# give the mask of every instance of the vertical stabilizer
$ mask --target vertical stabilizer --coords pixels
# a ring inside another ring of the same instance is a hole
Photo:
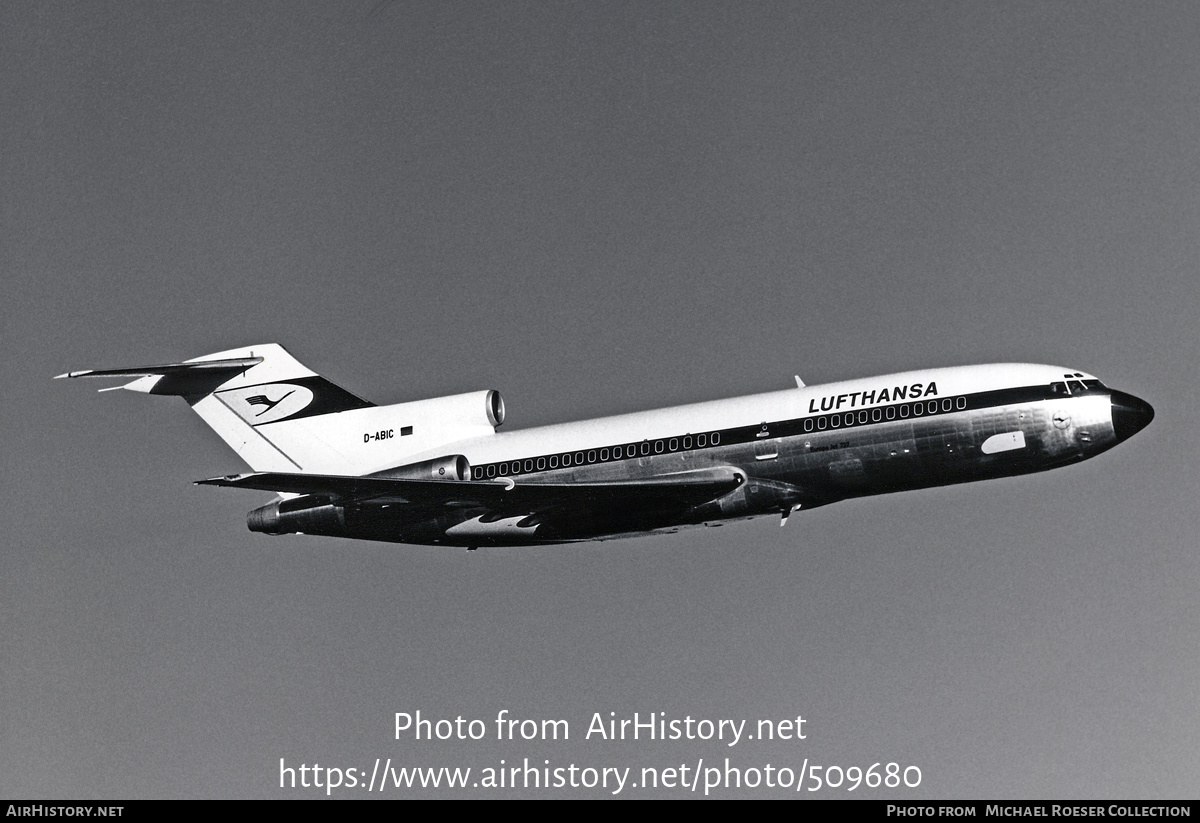
[[[117,388],[150,394],[179,396],[256,471],[351,473],[360,470],[339,434],[346,426],[330,425],[330,416],[375,407],[310,370],[278,344],[264,344],[215,353],[181,363],[141,367],[71,372],[58,377],[133,376],[138,378]],[[313,424],[320,417],[322,426]]]

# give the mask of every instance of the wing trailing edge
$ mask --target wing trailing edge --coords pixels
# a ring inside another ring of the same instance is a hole
[[[361,477],[273,472],[232,475],[196,481],[198,485],[264,490],[282,493],[323,495],[349,502],[372,502],[453,503],[472,502],[493,509],[504,509],[578,503],[636,504],[651,501],[698,505],[716,499],[746,482],[746,474],[734,467],[715,467],[643,479],[579,483],[553,483],[519,482],[511,478],[491,481],[435,480],[374,476]]]

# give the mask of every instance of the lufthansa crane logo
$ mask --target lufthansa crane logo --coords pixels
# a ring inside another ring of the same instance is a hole
[[[245,399],[246,403],[252,406],[262,405],[266,408],[254,416],[258,417],[268,412],[289,396],[294,393],[294,389],[273,402],[264,394],[256,395]]]
[[[302,385],[281,383],[261,385],[218,392],[217,397],[229,408],[245,421],[255,426],[282,421],[301,412],[313,402],[314,396],[312,390]]]

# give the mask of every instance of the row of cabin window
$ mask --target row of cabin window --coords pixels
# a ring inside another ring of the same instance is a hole
[[[533,458],[474,468],[473,476],[478,479],[514,474],[583,465],[648,455],[677,451],[681,443],[684,450],[693,448],[693,436],[687,435],[682,438],[673,438],[609,448]],[[805,418],[804,423],[805,432],[872,422],[932,414],[965,409],[967,404],[965,396],[953,399],[931,400],[924,403],[905,404],[813,418]],[[720,444],[720,432],[695,435],[695,447]]]
[[[592,450],[541,457],[489,465],[485,467],[475,467],[473,474],[474,478],[491,477],[569,467],[629,458],[645,455],[677,451],[681,445],[683,449],[699,448],[720,445],[720,431],[710,434],[686,435],[682,438],[671,438],[667,440],[647,441],[637,444]]]
[[[877,407],[870,410],[863,410],[814,418],[805,418],[803,431],[808,432],[830,428],[838,428],[843,425],[847,426],[895,419],[897,415],[901,418],[931,414],[935,414],[939,411],[949,412],[955,409],[961,410],[966,408],[967,402],[965,396],[953,399],[947,398],[940,400],[930,400],[925,403],[903,404],[899,406]]]

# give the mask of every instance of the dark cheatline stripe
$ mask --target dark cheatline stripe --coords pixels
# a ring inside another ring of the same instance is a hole
[[[1001,389],[964,395],[932,396],[878,405],[847,408],[778,421],[701,433],[709,438],[705,446],[696,445],[696,434],[689,434],[693,443],[687,447],[656,452],[652,441],[614,444],[582,450],[587,453],[633,446],[637,453],[607,460],[585,460],[582,465],[591,465],[659,454],[693,451],[750,443],[760,440],[759,433],[765,430],[769,439],[810,435],[826,435],[837,431],[898,422],[912,422],[928,417],[1056,399],[1068,399],[1075,396],[1109,391],[1098,381],[1093,381],[1086,392],[1076,387],[1069,396],[1059,383]],[[472,473],[472,480],[489,480],[486,470],[489,465],[510,464],[509,476],[536,472],[539,459],[547,467],[550,457],[561,457],[561,452],[494,462],[475,467]],[[857,413],[915,405],[927,406],[925,413],[901,418],[898,412],[892,420],[858,422]],[[804,430],[805,421],[835,417],[843,418],[839,426],[822,429]],[[966,398],[966,407],[958,408],[957,401],[950,411],[941,409],[941,401]],[[642,442],[652,443],[649,455],[643,455],[640,447]],[[935,402],[939,405],[935,412],[927,412],[928,402]],[[682,442],[685,435],[680,434],[658,439],[665,440],[676,439]],[[844,423],[844,415],[855,414],[854,423]],[[525,470],[524,462],[532,459],[535,469]],[[713,433],[719,435],[719,443],[712,443]],[[556,469],[573,467],[559,464]]]

